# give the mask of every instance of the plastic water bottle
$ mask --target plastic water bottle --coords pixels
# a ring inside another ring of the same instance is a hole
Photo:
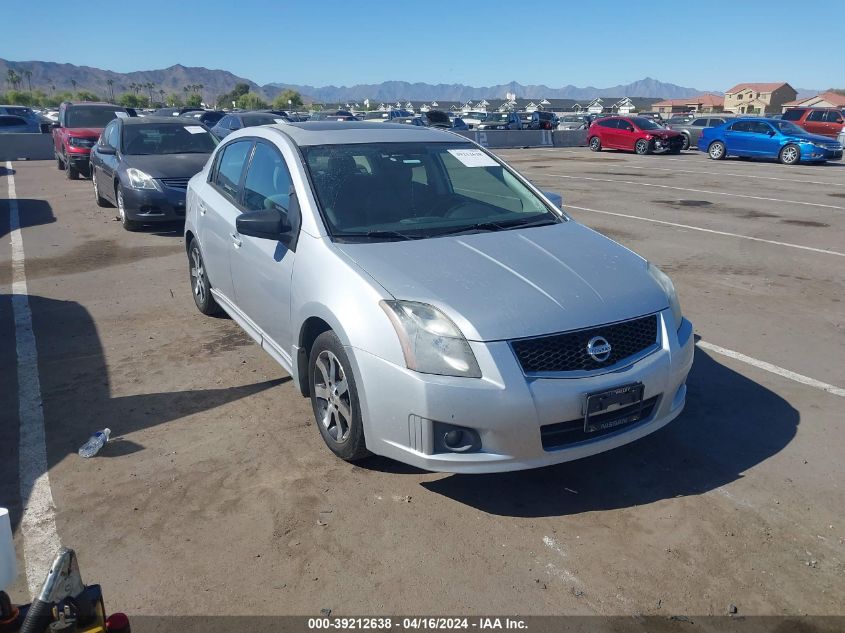
[[[79,449],[78,454],[82,457],[87,458],[94,457],[102,447],[108,440],[111,432],[109,428],[105,428],[104,430],[94,433],[84,445]]]

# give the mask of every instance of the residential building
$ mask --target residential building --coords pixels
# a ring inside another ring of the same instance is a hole
[[[656,111],[662,114],[669,114],[683,112],[696,112],[709,114],[723,111],[724,107],[724,99],[722,96],[710,93],[705,93],[693,97],[678,99],[669,99],[657,102],[653,106]]]
[[[778,83],[742,83],[735,86],[725,93],[724,110],[737,114],[769,114],[781,112],[784,104],[796,99],[798,93],[787,83],[782,82]]]
[[[794,100],[783,104],[783,111],[791,107],[809,107],[832,108],[845,108],[845,95],[839,94],[835,92],[829,91],[807,98]]]

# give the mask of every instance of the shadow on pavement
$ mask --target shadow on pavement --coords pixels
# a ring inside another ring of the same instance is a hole
[[[17,199],[19,217],[21,228],[25,228],[39,225],[52,223],[56,221],[51,205],[45,200],[21,198]],[[7,190],[4,183],[0,188],[0,216],[2,216],[2,224],[0,224],[0,238],[4,238],[10,231],[10,210]]]
[[[30,296],[29,303],[32,314],[38,354],[38,364],[47,446],[48,469],[75,452],[95,430],[109,427],[117,440],[102,449],[102,457],[115,458],[143,450],[141,445],[121,437],[127,434],[184,418],[266,390],[287,381],[289,377],[226,388],[202,389],[121,396],[112,396],[104,352],[95,323],[86,309],[78,303]],[[0,300],[0,365],[0,453],[0,506],[9,507],[13,529],[17,529],[28,493],[21,500],[19,477],[19,433],[17,359],[11,295],[1,294]]]
[[[688,394],[685,412],[662,430],[626,446],[589,458],[537,470],[490,475],[455,475],[420,484],[428,490],[494,515],[521,517],[543,517],[631,507],[679,496],[697,495],[725,485],[742,477],[744,472],[781,451],[796,435],[800,415],[788,402],[768,389],[722,365],[696,347],[694,366],[688,380]]]

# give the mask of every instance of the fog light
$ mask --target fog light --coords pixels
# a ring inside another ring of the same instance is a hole
[[[452,452],[453,453],[463,453],[476,452],[481,450],[481,441],[478,432],[473,429],[439,422],[434,422],[434,448],[436,453]]]

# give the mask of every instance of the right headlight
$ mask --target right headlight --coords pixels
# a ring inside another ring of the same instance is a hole
[[[669,277],[655,265],[648,261],[648,272],[663,289],[666,293],[676,326],[676,328],[680,328],[682,321],[682,312],[677,293],[673,283]]]
[[[424,303],[405,301],[381,301],[380,305],[390,319],[400,340],[406,366],[410,369],[423,373],[451,376],[481,378],[481,372],[472,350],[460,330],[448,317],[435,307]]]
[[[156,183],[155,179],[148,174],[136,168],[128,168],[126,171],[131,187],[135,189],[159,189],[159,187]]]

